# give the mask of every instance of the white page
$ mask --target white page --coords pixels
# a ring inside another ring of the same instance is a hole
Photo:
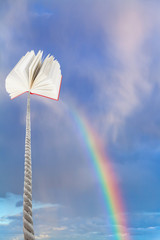
[[[41,69],[34,82],[31,89],[31,93],[32,93],[45,96],[57,100],[59,96],[59,92],[61,81],[61,73],[60,66],[57,60],[53,60],[55,59],[52,57],[48,57],[47,55],[47,57],[44,61],[44,67],[42,64],[43,69]]]
[[[6,79],[6,89],[9,93],[13,95],[14,92],[25,92],[29,90],[28,80],[29,70],[29,66],[32,61],[32,60],[34,56],[34,51],[30,51],[32,52],[27,52],[27,54],[20,59],[20,60],[9,74]]]
[[[38,72],[41,66],[42,58],[42,56],[43,52],[41,51],[40,50],[34,58],[29,68],[29,87],[30,89],[32,85],[36,74],[36,72]]]

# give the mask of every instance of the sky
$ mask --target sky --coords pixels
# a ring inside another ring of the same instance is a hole
[[[8,74],[20,59],[28,51],[44,50],[44,57],[50,53],[59,61],[63,75],[59,102],[36,96],[31,96],[32,154],[33,186],[33,219],[36,239],[57,240],[117,240],[109,214],[106,209],[102,188],[91,161],[86,152],[85,140],[81,138],[79,130],[72,115],[76,113],[79,118],[84,118],[99,138],[114,172],[124,206],[123,214],[127,222],[127,228],[131,240],[160,240],[160,193],[159,189],[160,181],[160,103],[160,2],[155,0],[32,0],[0,0],[0,165],[0,239],[11,240],[23,240],[23,216],[22,212],[23,198],[25,123],[27,95],[25,94],[11,101],[5,89],[5,80]]]

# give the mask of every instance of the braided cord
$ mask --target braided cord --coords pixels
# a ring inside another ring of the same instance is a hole
[[[24,240],[35,240],[34,232],[33,228],[32,209],[32,174],[31,155],[31,132],[30,113],[30,93],[29,91],[27,102],[27,108],[26,125],[26,129],[25,148],[25,163],[24,182],[24,186],[23,205],[23,224]]]

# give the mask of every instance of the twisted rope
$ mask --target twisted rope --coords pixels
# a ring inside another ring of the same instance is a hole
[[[33,228],[32,209],[32,174],[31,155],[31,133],[30,114],[30,91],[28,95],[27,106],[26,126],[25,151],[25,163],[24,182],[24,186],[23,205],[23,224],[24,240],[35,240],[34,232]]]

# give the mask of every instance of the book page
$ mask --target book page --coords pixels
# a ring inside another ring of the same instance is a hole
[[[32,61],[34,57],[35,56],[34,51],[30,51],[32,52],[27,52],[27,54],[20,59],[20,60],[9,74],[6,79],[6,90],[9,92],[10,96],[16,94],[20,92],[25,92],[29,90],[29,84],[28,80],[29,72],[29,66]]]
[[[41,69],[34,82],[31,89],[31,93],[48,97],[57,100],[59,96],[59,92],[61,83],[61,73],[60,66],[57,60],[53,60],[55,59],[52,57],[48,57],[45,59]]]
[[[34,80],[36,77],[40,69],[42,61],[42,56],[43,52],[41,51],[40,50],[34,58],[29,68],[29,88],[30,90],[32,85],[34,81]]]

